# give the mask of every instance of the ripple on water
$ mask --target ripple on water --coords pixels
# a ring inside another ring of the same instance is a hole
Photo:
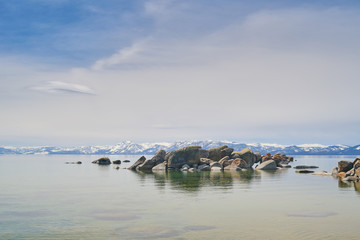
[[[311,218],[323,218],[338,215],[338,213],[334,212],[303,212],[299,213],[294,213],[286,215],[289,217]]]

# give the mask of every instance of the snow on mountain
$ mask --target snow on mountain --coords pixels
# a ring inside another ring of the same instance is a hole
[[[360,145],[354,146],[353,147],[345,145],[333,145],[329,146],[318,144],[285,145],[274,144],[270,143],[251,143],[247,144],[229,141],[220,141],[206,140],[204,141],[193,140],[189,141],[179,141],[172,143],[167,142],[153,143],[136,143],[129,141],[124,141],[112,146],[92,146],[70,147],[51,147],[47,146],[41,147],[18,147],[6,146],[0,147],[0,154],[95,154],[107,155],[128,154],[139,154],[150,155],[155,154],[158,150],[162,149],[168,152],[184,147],[192,145],[199,145],[205,149],[213,148],[226,145],[232,148],[236,151],[246,148],[249,148],[255,152],[259,152],[262,154],[269,153],[273,154],[278,152],[289,155],[356,155],[360,154]]]

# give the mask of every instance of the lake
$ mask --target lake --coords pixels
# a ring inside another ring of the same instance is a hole
[[[138,173],[125,169],[141,156],[110,156],[110,160],[129,159],[131,163],[122,163],[119,170],[114,169],[114,165],[100,167],[90,162],[103,156],[75,155],[0,155],[0,239],[341,239],[358,239],[360,235],[359,220],[360,184],[345,184],[332,177],[317,176],[295,173],[295,169],[284,169],[271,172],[261,171],[185,173],[180,172],[156,173]],[[339,160],[354,160],[356,156],[295,156],[296,161],[290,164],[294,166],[302,164],[317,165],[319,169],[329,171],[336,166]],[[81,165],[64,164],[68,161],[83,161]]]

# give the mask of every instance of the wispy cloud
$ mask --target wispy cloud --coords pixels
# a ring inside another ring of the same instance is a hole
[[[34,90],[48,93],[65,94],[78,94],[95,95],[95,91],[90,88],[86,86],[78,84],[64,82],[58,81],[51,81],[47,82],[43,83],[45,84],[30,87],[31,90]]]

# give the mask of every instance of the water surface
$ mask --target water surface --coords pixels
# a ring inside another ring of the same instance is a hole
[[[271,172],[261,171],[183,173],[179,172],[139,173],[123,169],[116,170],[112,166],[98,166],[90,162],[102,156],[71,155],[0,155],[0,239],[206,239],[340,239],[358,239],[360,232],[358,225],[359,218],[357,212],[360,199],[360,185],[340,183],[336,178],[294,173],[295,169],[285,169]],[[331,171],[339,160],[353,160],[356,156],[296,156],[297,161],[291,165],[307,164],[320,166],[319,170]],[[111,160],[128,159],[132,162],[120,164],[121,168],[128,167],[141,156],[110,156]],[[81,165],[64,164],[69,161],[83,161]]]

